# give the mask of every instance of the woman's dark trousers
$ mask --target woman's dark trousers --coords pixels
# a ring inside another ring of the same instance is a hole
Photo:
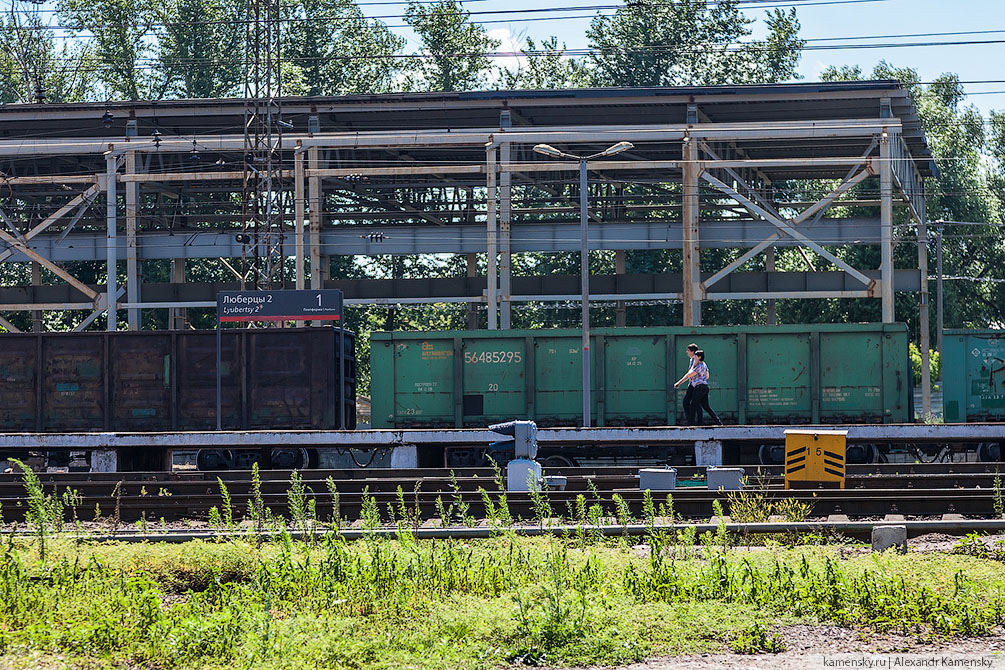
[[[692,399],[692,411],[697,421],[696,425],[703,425],[702,409],[712,418],[714,424],[721,425],[721,421],[709,404],[708,398],[709,388],[707,384],[698,384],[694,386],[694,395]],[[689,422],[694,425],[696,422]]]

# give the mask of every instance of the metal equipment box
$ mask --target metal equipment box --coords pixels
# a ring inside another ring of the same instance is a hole
[[[739,491],[743,489],[744,468],[708,467],[706,471],[707,485],[709,491],[723,490],[724,491]]]
[[[791,488],[793,483],[819,483],[836,484],[841,488],[845,488],[845,471],[847,431],[829,430],[785,430],[785,489]]]
[[[667,491],[676,489],[676,469],[670,468],[663,469],[652,468],[650,469],[640,469],[639,474],[639,487],[640,491],[650,490],[653,491]]]
[[[775,326],[609,328],[592,330],[591,382],[592,415],[597,426],[655,426],[684,424],[681,401],[686,389],[673,390],[673,383],[689,369],[685,346],[694,341],[705,350],[710,373],[710,404],[727,424],[895,423],[911,421],[910,373],[905,324],[818,324]],[[576,330],[515,330],[507,331],[375,332],[371,334],[372,428],[437,427],[475,427],[516,418],[532,420],[542,426],[577,426],[582,411],[581,332]]]
[[[942,360],[944,417],[945,422],[992,422],[1005,420],[1005,330],[945,330],[943,338],[943,356]]]

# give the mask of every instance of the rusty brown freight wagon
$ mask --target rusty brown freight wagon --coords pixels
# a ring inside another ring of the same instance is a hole
[[[22,334],[0,335],[0,424],[2,432],[124,432],[214,430],[216,426],[216,334],[212,331],[153,331]],[[222,335],[222,427],[226,430],[280,429],[350,429],[355,427],[355,342],[352,333],[329,328],[225,330]]]

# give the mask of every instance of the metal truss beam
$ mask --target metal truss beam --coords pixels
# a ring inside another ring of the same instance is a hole
[[[486,229],[481,223],[448,225],[334,226],[321,232],[320,247],[329,255],[395,255],[484,253]],[[235,238],[239,231],[207,230],[199,231],[151,230],[136,233],[136,250],[139,260],[218,258],[239,258],[242,246]],[[590,249],[612,249],[626,250],[682,248],[682,229],[679,221],[654,221],[591,223],[589,233]],[[578,223],[571,222],[512,223],[512,253],[579,251]],[[806,223],[799,228],[807,237],[823,245],[874,245],[880,242],[879,218],[824,218],[815,224]],[[106,260],[106,234],[94,232],[78,232],[62,241],[55,235],[40,235],[30,247],[55,262]],[[754,220],[706,221],[702,222],[702,248],[742,248],[757,245],[775,229],[770,223]],[[291,232],[284,249],[288,256],[295,256],[295,233]],[[15,252],[6,259],[9,263],[30,261],[23,253]],[[799,243],[787,237],[773,242],[778,247],[795,246]],[[128,239],[118,239],[119,257],[126,256]],[[369,233],[383,234],[383,241],[370,240]]]
[[[407,304],[469,302],[487,303],[485,276],[447,278],[394,280],[328,280],[324,287],[343,289],[348,304]],[[709,295],[707,299],[778,299],[816,297],[863,297],[861,288],[843,272],[737,272],[722,283],[721,292]],[[681,299],[682,281],[680,274],[594,275],[590,276],[590,291],[595,300],[677,300]],[[239,282],[213,283],[145,284],[143,303],[122,303],[123,308],[215,307],[216,292],[239,289]],[[0,286],[0,311],[95,309],[94,303],[74,302],[72,292],[66,286]],[[580,297],[580,277],[576,275],[512,277],[513,302],[544,301],[576,302]],[[917,292],[922,282],[918,270],[895,270],[894,290]],[[878,278],[879,271],[865,271],[869,278]],[[296,285],[289,281],[284,288],[292,288]]]
[[[35,226],[24,235],[22,242],[27,242],[39,235],[64,216],[78,206],[85,207],[102,191],[101,184],[95,184],[73,198],[40,223]],[[0,252],[0,262],[16,253],[12,248]],[[73,221],[75,223],[82,211],[80,211]]]
[[[282,149],[292,151],[299,147],[344,148],[348,149],[468,146],[490,147],[502,142],[532,144],[544,141],[554,143],[597,143],[599,138],[608,143],[620,141],[651,142],[681,141],[686,134],[697,140],[751,140],[824,139],[871,136],[883,132],[884,128],[892,132],[901,130],[897,119],[835,119],[823,120],[697,124],[671,124],[628,126],[582,126],[570,131],[569,127],[493,128],[454,131],[446,130],[422,130],[406,133],[395,132],[283,134]],[[158,145],[146,138],[133,138],[128,142],[115,143],[77,138],[38,138],[0,141],[0,156],[20,157],[27,156],[101,154],[108,152],[117,155],[128,151],[173,153],[189,153],[195,140],[199,151],[241,151],[244,146],[244,135],[200,135],[163,138]]]

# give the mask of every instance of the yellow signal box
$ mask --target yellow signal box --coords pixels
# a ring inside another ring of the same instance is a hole
[[[833,430],[785,430],[785,489],[791,488],[793,483],[818,483],[837,484],[839,488],[845,488],[846,443],[847,431]]]

